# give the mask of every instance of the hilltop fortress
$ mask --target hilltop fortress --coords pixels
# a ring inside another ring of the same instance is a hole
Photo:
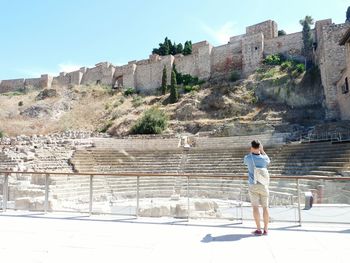
[[[130,61],[127,65],[115,66],[108,62],[97,63],[93,68],[83,67],[76,71],[67,73],[62,71],[58,76],[43,75],[39,78],[4,80],[0,81],[0,94],[26,87],[44,88],[56,86],[99,84],[110,85],[117,88],[126,87],[133,87],[144,93],[151,93],[161,86],[162,72],[164,66],[168,69],[168,77],[175,62],[178,72],[195,76],[205,80],[218,75],[230,74],[233,70],[241,71],[243,76],[247,76],[255,71],[262,62],[264,57],[270,54],[281,53],[302,59],[302,51],[303,45],[302,32],[295,33],[282,36],[278,36],[278,27],[276,22],[269,20],[258,24],[246,27],[246,34],[231,37],[226,45],[214,47],[206,41],[193,44],[193,50],[191,55],[160,56],[152,54],[148,59],[137,61]],[[340,24],[333,24],[331,18],[315,22],[315,27],[312,31],[314,42],[314,61],[320,70],[325,99],[325,104],[328,119],[338,119],[343,118],[339,110],[342,102],[337,91],[337,83],[341,78],[346,67],[345,52],[345,47],[340,45],[339,42],[349,27],[350,23]],[[167,79],[170,85],[170,78]]]

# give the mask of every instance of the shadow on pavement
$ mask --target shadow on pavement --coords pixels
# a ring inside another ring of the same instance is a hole
[[[220,242],[238,241],[244,238],[255,237],[257,237],[251,234],[233,234],[218,236],[212,236],[211,234],[207,234],[201,241],[202,243],[219,242]]]

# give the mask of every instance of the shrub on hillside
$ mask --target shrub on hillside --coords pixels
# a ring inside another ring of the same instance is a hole
[[[187,85],[185,86],[184,87],[184,93],[196,92],[199,91],[200,87],[199,85],[192,86],[188,85]]]
[[[292,61],[289,60],[284,62],[281,64],[281,69],[283,70],[287,70],[291,69],[293,65]]]
[[[134,96],[131,103],[132,103],[133,107],[137,108],[138,107],[142,105],[143,103],[143,98],[140,96],[136,96],[138,95]]]
[[[281,65],[281,64],[283,61],[283,56],[280,54],[271,54],[273,55],[269,55],[264,59],[264,63],[268,65]]]
[[[4,136],[3,130],[2,132],[0,129],[0,138],[3,138]]]
[[[297,64],[295,65],[295,69],[298,73],[302,74],[301,73],[305,72],[305,65],[302,63]]]
[[[147,110],[131,129],[131,133],[136,134],[159,134],[163,132],[166,129],[168,120],[166,115],[164,111],[160,110],[157,108],[152,108],[148,110]]]
[[[113,121],[111,120],[107,120],[109,121],[106,121],[103,125],[98,131],[102,133],[108,132],[106,131],[113,125]]]
[[[124,96],[129,96],[135,94],[136,94],[136,89],[131,87],[129,87],[125,89],[124,90],[123,92]]]
[[[230,74],[229,80],[233,82],[234,82],[240,79],[241,78],[241,74],[237,71],[236,70],[234,71]]]

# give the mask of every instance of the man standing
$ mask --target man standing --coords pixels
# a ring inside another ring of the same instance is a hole
[[[249,194],[251,202],[253,209],[253,215],[257,229],[251,234],[258,235],[267,235],[268,233],[269,213],[268,209],[269,199],[269,193],[268,186],[260,183],[256,181],[256,178],[254,178],[254,168],[267,168],[268,164],[270,163],[270,159],[264,151],[263,146],[259,140],[253,140],[251,143],[250,153],[244,157],[244,163],[248,168],[248,180]],[[263,206],[263,215],[264,227],[263,231],[261,230],[260,219],[259,205]]]

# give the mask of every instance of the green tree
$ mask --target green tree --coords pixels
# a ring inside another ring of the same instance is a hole
[[[311,28],[310,26],[314,23],[312,17],[310,16],[305,16],[305,18],[299,21],[303,28],[302,32],[303,44],[303,55],[309,60],[310,60],[312,52],[313,39],[312,38],[311,32]]]
[[[278,36],[282,36],[286,35],[286,32],[283,30],[278,30]]]
[[[183,46],[180,42],[176,47],[176,53],[178,54],[182,54],[183,52]]]
[[[350,5],[347,9],[346,16],[346,21],[344,22],[350,22]]]
[[[192,54],[192,42],[190,41],[186,41],[184,45],[183,55],[187,55]]]
[[[181,54],[187,55],[192,53],[192,42],[190,41],[186,41],[185,45],[185,49],[184,47],[181,43],[177,44],[175,42],[173,43],[172,44],[171,40],[166,37],[163,43],[159,43],[159,48],[154,48],[152,52],[153,54],[157,54],[163,56],[171,54],[172,55]],[[186,48],[186,52],[185,50]]]
[[[167,37],[166,37],[163,44],[159,44],[160,46],[159,51],[160,49],[160,55],[164,55],[162,56],[168,55],[170,54],[171,42]]]
[[[167,73],[166,68],[164,65],[162,76],[162,82],[161,89],[162,95],[165,95],[167,91]]]
[[[177,46],[175,42],[172,44],[171,43],[170,50],[170,54],[172,55],[176,55],[177,53]]]
[[[170,103],[174,103],[178,101],[178,97],[179,97],[177,88],[176,75],[175,71],[173,70],[172,69],[171,75],[171,79],[170,94],[169,99]]]

